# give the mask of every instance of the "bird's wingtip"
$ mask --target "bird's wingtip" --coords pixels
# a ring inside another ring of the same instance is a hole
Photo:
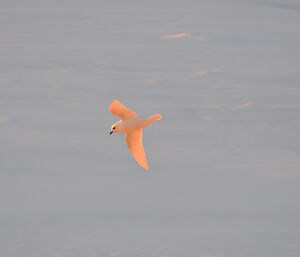
[[[119,103],[119,101],[115,99],[111,102],[110,106],[110,110],[112,113],[112,109],[116,106],[115,104]]]
[[[148,164],[146,163],[142,165],[140,164],[142,168],[146,170],[147,172],[149,169]]]
[[[162,119],[162,115],[160,114],[155,114],[154,116],[156,120],[161,120]]]

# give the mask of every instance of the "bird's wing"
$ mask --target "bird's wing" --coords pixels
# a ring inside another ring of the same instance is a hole
[[[138,114],[131,110],[127,108],[118,101],[116,100],[115,100],[111,103],[110,108],[110,110],[112,114],[119,116],[122,120],[135,117],[139,115]]]
[[[138,163],[140,165],[146,170],[148,170],[148,166],[146,157],[142,141],[142,129],[139,129],[132,132],[126,134],[125,139],[128,147],[133,156]]]

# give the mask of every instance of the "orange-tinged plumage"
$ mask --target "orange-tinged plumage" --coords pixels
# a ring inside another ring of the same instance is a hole
[[[142,140],[143,134],[143,129],[151,124],[156,121],[161,119],[163,117],[159,114],[157,114],[144,118],[139,117],[139,115],[133,111],[129,109],[116,100],[114,100],[110,106],[110,110],[112,114],[119,116],[121,120],[112,125],[110,134],[115,133],[126,133],[125,139],[128,147],[131,153],[139,165],[148,171],[148,165],[144,149]]]

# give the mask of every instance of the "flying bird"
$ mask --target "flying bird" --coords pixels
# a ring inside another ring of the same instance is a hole
[[[151,124],[156,121],[161,119],[162,117],[159,113],[145,118],[140,117],[137,113],[127,108],[118,101],[114,100],[110,106],[110,110],[112,114],[119,116],[122,119],[111,126],[110,134],[117,133],[126,133],[125,139],[128,147],[131,153],[139,165],[148,171],[148,166],[142,140],[143,129]]]

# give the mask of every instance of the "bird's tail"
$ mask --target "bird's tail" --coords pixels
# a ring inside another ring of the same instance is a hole
[[[162,115],[158,114],[154,114],[156,115],[148,116],[147,118],[143,119],[143,121],[141,125],[141,128],[144,128],[148,126],[154,122],[161,119],[162,117]]]
[[[156,120],[161,120],[162,119],[162,115],[158,114],[157,114],[150,116],[151,119]]]

